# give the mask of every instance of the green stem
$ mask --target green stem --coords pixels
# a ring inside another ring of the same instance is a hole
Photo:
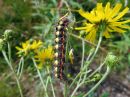
[[[46,87],[43,80],[40,72],[37,66],[34,58],[32,58],[34,65],[37,71],[37,72],[42,84],[45,91],[45,93],[46,97],[49,97],[47,91]]]
[[[85,47],[84,39],[82,39],[82,59],[81,64],[81,68],[83,68],[84,61],[84,57]],[[81,72],[79,73],[78,74],[73,81],[70,86],[71,89],[72,86],[79,76],[80,76],[79,83],[81,79],[80,73],[81,75]]]
[[[84,72],[83,73],[84,69],[81,69],[81,70],[74,79],[72,83],[70,84],[69,88],[71,88],[79,77],[83,75],[81,74],[87,74],[91,71],[86,70],[88,71]],[[84,68],[87,68],[87,65],[85,65]]]
[[[102,39],[102,31],[100,34],[98,43],[96,47],[95,51],[90,60],[90,64],[92,62],[94,58],[98,51],[99,50]]]
[[[7,43],[8,45],[8,57],[9,55],[8,61],[9,59],[11,63],[12,58],[11,60],[11,48],[9,42]]]
[[[54,88],[52,82],[52,77],[51,79],[50,74],[49,76],[50,82],[52,90],[53,96],[54,97],[56,97],[55,94]],[[47,66],[47,71],[49,75],[49,68]]]
[[[87,64],[83,67],[83,71],[87,71],[88,67],[93,60],[97,53],[99,49],[102,39],[102,31],[100,34],[98,43],[93,55],[92,55],[90,59],[87,60],[89,60]],[[84,75],[86,76],[88,75]],[[85,77],[85,78],[86,78],[87,77]]]
[[[22,61],[22,57],[21,57],[19,62],[17,71],[17,75],[19,75],[21,66]]]
[[[80,77],[80,78],[75,89],[74,90],[71,95],[71,97],[73,97],[76,92],[77,91],[79,87],[83,85],[87,76],[87,72],[89,71],[84,72],[86,73],[82,73],[82,74]],[[84,74],[85,74],[83,80],[81,76],[83,75]]]
[[[93,47],[90,51],[90,52],[86,60],[86,62],[88,62],[90,58],[94,52],[94,51]]]
[[[71,83],[69,88],[71,88],[76,81],[79,76],[80,76],[82,72],[80,71],[74,79],[72,83]]]
[[[84,40],[82,40],[82,56],[81,67],[82,70],[84,63],[84,58],[85,46],[84,47],[85,43],[84,45]],[[78,81],[77,86],[79,86],[79,84],[82,80],[83,72],[80,76],[79,80]]]
[[[57,97],[55,95],[54,87],[53,86],[51,76],[50,79],[51,87],[52,89],[53,97]]]
[[[72,15],[71,10],[71,9],[66,0],[62,0],[65,4],[70,14],[71,13]]]
[[[65,83],[63,94],[64,94],[64,97],[69,97],[67,96],[69,91],[68,88],[68,83]]]
[[[70,86],[72,86],[78,77],[80,73],[80,78],[75,89],[74,90],[71,96],[72,97],[74,94],[74,92],[75,94],[78,89],[84,82],[87,76],[87,74],[85,74],[83,80],[81,80],[83,74],[82,71],[86,71],[87,73],[88,69],[87,71],[88,67],[93,60],[95,56],[96,55],[98,50],[99,50],[102,39],[102,34],[103,30],[100,34],[98,43],[96,47],[95,51],[91,58],[86,65],[82,67],[80,72],[76,77]],[[81,82],[81,83],[80,84],[80,82]]]
[[[77,84],[76,88],[75,88],[70,97],[73,97],[76,92],[78,89],[82,84],[83,83],[78,83],[80,84]]]
[[[23,71],[24,63],[24,58],[22,56],[22,62],[21,71],[19,75],[19,79],[20,79]]]
[[[85,73],[81,73],[83,74],[81,75],[79,80],[77,84],[75,89],[74,90],[71,95],[71,97],[73,97],[76,92],[77,91],[79,87],[83,85],[85,80],[87,76],[87,72],[89,71],[87,71],[86,70],[83,80],[81,76]]]
[[[17,83],[20,94],[21,97],[23,97],[22,88],[21,88],[19,80],[12,66],[11,61],[9,61],[8,57],[7,57],[6,52],[2,50],[2,53],[8,65],[12,71],[13,74],[14,74]],[[11,56],[11,55],[8,55]],[[11,59],[11,57],[10,58]],[[10,53],[11,54],[11,53]]]
[[[46,85],[45,83],[45,88],[49,87],[48,86],[49,81],[49,77],[47,75]]]
[[[18,65],[17,75],[19,78],[20,79],[23,71],[24,63],[24,58],[22,56],[21,58]]]
[[[98,87],[101,83],[102,82],[104,81],[107,76],[110,72],[110,68],[111,67],[107,66],[107,69],[105,73],[98,83],[90,90],[85,94],[84,93],[83,97],[86,97]]]
[[[85,48],[85,44],[83,38],[82,41],[82,56],[81,67],[82,69],[84,62],[84,58]]]
[[[101,70],[101,69],[104,65],[106,62],[106,58],[105,61],[95,70],[93,70],[95,71],[86,78],[88,78],[92,77],[94,74],[100,70]]]
[[[86,79],[87,78],[89,78],[87,76],[88,72],[87,74],[88,70],[88,67],[90,63],[90,61],[88,62],[89,59],[93,53],[94,52],[90,52],[86,61],[87,62],[84,67],[83,69],[86,68],[86,70],[84,70],[85,72],[82,82],[83,82],[83,84]]]
[[[69,35],[75,37],[77,39],[82,40],[82,39],[88,44],[94,47],[98,46],[97,45],[89,41],[84,39],[84,38],[78,36],[72,33],[68,33]],[[103,47],[99,47],[101,51],[104,51],[102,52],[107,53],[105,49]]]
[[[90,59],[91,60],[88,59],[86,60],[90,60],[88,62],[86,65],[86,68],[82,68],[86,71],[88,71],[88,67],[93,60],[97,53],[99,49],[102,39],[102,35],[103,31],[101,31],[100,34],[98,43],[93,55],[92,56]],[[87,74],[85,74],[82,82],[84,82],[87,77]]]

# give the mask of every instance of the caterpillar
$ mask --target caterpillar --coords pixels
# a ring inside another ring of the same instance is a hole
[[[56,27],[55,38],[55,47],[54,45],[55,52],[54,57],[55,55],[54,66],[54,71],[53,69],[54,73],[54,77],[58,78],[62,80],[63,78],[63,72],[65,61],[65,55],[66,51],[65,53],[66,43],[67,33],[67,29],[69,22],[69,21],[66,17],[62,17],[59,21]]]

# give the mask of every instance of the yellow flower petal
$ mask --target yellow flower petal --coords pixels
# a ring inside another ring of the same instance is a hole
[[[94,42],[96,38],[96,30],[91,30],[93,31],[90,31],[86,37],[87,40],[93,43],[94,43]]]
[[[128,29],[130,29],[130,26],[124,25],[120,25],[117,27]]]
[[[111,16],[111,18],[118,14],[118,13],[120,10],[122,6],[123,5],[119,3],[117,4],[116,5],[111,12],[110,17],[109,15],[109,19]]]
[[[86,32],[90,32],[93,28],[94,25],[87,25],[87,27]]]
[[[105,38],[110,38],[110,35],[107,29],[103,34],[104,37],[105,35]]]
[[[110,26],[115,32],[124,33],[125,31],[126,30],[122,30],[122,29],[115,26]]]
[[[35,39],[31,45],[30,44],[30,49],[35,50],[36,50],[41,47],[42,43],[42,41],[40,40],[37,42]]]
[[[89,20],[90,19],[89,14],[88,12],[84,12],[83,9],[81,9],[78,11],[81,16]]]
[[[110,3],[109,1],[106,5],[105,9],[105,13],[107,13],[108,16],[108,12],[110,12],[111,8],[110,7]],[[106,14],[105,14],[105,15],[106,15]]]
[[[117,17],[113,18],[113,22],[116,21],[122,17],[128,12],[129,8],[127,6],[123,11],[119,13]]]
[[[97,22],[104,19],[105,18],[104,15],[104,9],[102,5],[102,3],[97,3],[96,16],[97,14],[98,21]],[[95,18],[95,17],[94,16],[94,18]]]
[[[95,12],[93,11],[92,10],[90,15],[89,12],[86,12],[81,9],[78,11],[81,16],[85,18],[91,22],[93,22],[97,21],[97,18],[95,18]]]
[[[120,25],[125,24],[130,22],[130,20],[124,20],[126,21],[114,22],[108,23],[111,25]]]

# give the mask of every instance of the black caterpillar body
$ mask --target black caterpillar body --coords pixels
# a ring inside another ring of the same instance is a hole
[[[66,46],[67,28],[69,21],[65,16],[64,18],[60,19],[56,27],[55,38],[55,47],[54,45],[55,52],[54,57],[55,55],[54,66],[54,77],[58,78],[62,80],[63,78],[63,72],[65,61],[65,52]]]

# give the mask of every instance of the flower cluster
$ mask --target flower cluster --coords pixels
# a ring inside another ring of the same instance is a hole
[[[1,38],[0,39],[0,51],[5,49],[6,44],[11,40],[14,39],[14,34],[16,33],[12,30],[9,29],[5,30]]]
[[[20,47],[16,46],[17,51],[18,50],[17,54],[20,56],[29,56],[31,52],[31,55],[33,51],[33,55],[38,64],[38,68],[41,69],[43,66],[43,64],[47,64],[46,63],[51,61],[53,58],[54,53],[53,52],[53,47],[51,46],[46,47],[48,48],[43,48],[43,42],[39,40],[40,41],[33,40],[35,41],[31,42],[28,40],[24,42],[20,45],[23,47]]]
[[[36,61],[39,62],[38,67],[40,70],[42,68],[44,63],[47,62],[52,61],[50,60],[52,60],[54,56],[53,57],[54,53],[53,48],[52,46],[48,46],[48,48],[43,49],[37,52],[35,53],[37,53],[35,57]],[[47,63],[47,64],[48,64],[49,63]],[[48,60],[49,60],[49,61],[48,61]]]
[[[22,47],[20,47],[16,46],[17,51],[18,49],[17,55],[18,53],[21,57],[21,55],[26,56],[28,54],[29,54],[30,51],[35,51],[42,46],[42,43],[39,39],[38,43],[36,40],[31,43],[28,39],[27,41],[21,44]]]
[[[86,19],[87,19],[88,22],[83,23],[86,25],[83,27],[77,27],[76,30],[84,30],[86,34],[86,37],[85,38],[90,41],[93,42],[95,41],[97,35],[96,34],[98,31],[99,33],[100,26],[105,26],[102,28],[104,28],[102,32],[103,32],[103,36],[107,37],[105,38],[110,38],[110,32],[117,32],[121,33],[125,32],[125,29],[129,29],[130,28],[126,23],[130,22],[130,20],[123,20],[122,17],[128,12],[129,8],[127,7],[123,10],[120,12],[120,11],[122,8],[122,4],[118,3],[116,4],[114,8],[111,7],[109,1],[104,8],[102,4],[103,3],[97,3],[96,9],[95,7],[91,12],[86,12],[82,10],[84,9],[80,9],[79,12],[79,14]]]
[[[116,67],[119,60],[120,59],[116,56],[111,52],[109,53],[108,54],[106,58],[106,64],[111,68],[112,68]]]

